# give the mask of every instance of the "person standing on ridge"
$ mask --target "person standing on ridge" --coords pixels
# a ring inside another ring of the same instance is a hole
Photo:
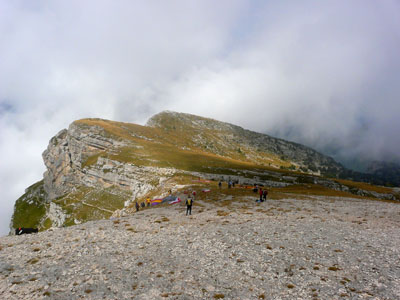
[[[222,183],[223,182],[219,181],[218,185],[221,190]]]
[[[263,198],[262,200],[263,195],[263,191],[261,187],[260,186],[259,192],[260,200],[259,198],[260,202],[263,202]]]
[[[138,212],[140,208],[139,204],[136,200],[135,204],[136,212]]]
[[[146,201],[147,203],[147,207],[150,207],[151,203],[151,201],[150,197],[147,197]]]
[[[189,215],[187,214],[191,215],[191,212],[193,201],[192,197],[189,195],[186,201],[187,210],[186,211],[186,215]]]
[[[254,193],[257,193],[258,189],[257,184],[255,184],[253,190]]]
[[[268,193],[267,189],[264,189],[263,193],[263,197],[264,201],[266,201]]]

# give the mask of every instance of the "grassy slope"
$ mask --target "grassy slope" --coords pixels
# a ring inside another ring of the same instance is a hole
[[[223,151],[227,156],[217,155],[210,150],[195,145],[192,140],[193,131],[189,129],[182,131],[147,127],[134,124],[115,122],[96,119],[82,119],[74,123],[85,126],[99,126],[105,129],[106,134],[110,135],[114,138],[129,142],[131,146],[120,148],[118,153],[114,154],[109,154],[100,152],[88,158],[84,165],[90,165],[96,163],[98,157],[103,156],[126,163],[131,163],[139,165],[165,167],[171,167],[191,171],[224,173],[222,172],[233,172],[227,169],[234,169],[238,170],[253,169],[268,170],[279,171],[279,170],[264,164],[263,161],[269,161],[284,167],[288,167],[290,163],[280,160],[272,154],[262,153],[257,154],[263,156],[263,160],[257,164],[245,158],[243,154],[238,153],[235,149],[239,149],[239,145],[224,149]],[[203,136],[207,137],[206,140],[213,140],[217,135],[212,132],[202,132]]]
[[[348,180],[340,179],[335,179],[337,182],[345,185],[349,187],[350,188],[357,188],[362,189],[368,191],[372,191],[380,193],[391,193],[393,192],[392,189],[385,187],[372,185],[367,183],[361,182],[357,182]]]
[[[112,154],[101,152],[89,158],[85,164],[89,165],[96,162],[98,156],[105,156],[122,162],[148,166],[167,167],[172,167],[183,170],[223,174],[240,175],[244,170],[263,171],[271,171],[290,176],[303,176],[306,180],[308,176],[296,171],[288,170],[289,163],[279,159],[275,155],[263,152],[254,151],[258,157],[262,157],[257,164],[244,158],[243,154],[238,152],[240,145],[234,144],[226,147],[218,146],[219,132],[210,129],[200,130],[190,126],[185,126],[173,119],[167,120],[163,129],[118,122],[96,119],[85,119],[74,122],[83,126],[101,126],[107,134],[117,139],[129,142],[132,146],[120,148],[118,153]],[[359,188],[380,193],[392,193],[391,189],[348,180],[332,179],[351,188]],[[213,150],[193,143],[193,136],[201,133],[207,143],[215,145]],[[321,187],[314,187],[315,193],[330,195],[335,192],[327,188]],[[296,188],[303,190],[303,186],[293,187],[289,192],[293,193]],[[280,169],[274,168],[264,162],[269,161]],[[271,179],[268,174],[259,177],[266,180]],[[223,153],[228,156],[216,155],[214,151]]]
[[[85,222],[89,220],[97,220],[109,218],[115,210],[120,209],[124,207],[124,202],[131,196],[130,192],[111,187],[109,188],[99,190],[87,187],[80,187],[74,192],[61,197],[53,201],[60,206],[67,215],[65,226],[74,225],[76,220],[79,222]]]
[[[12,224],[13,228],[24,227],[38,227],[38,225],[44,216],[46,212],[46,208],[44,198],[40,195],[44,195],[43,181],[40,181],[29,187],[28,186],[26,193],[17,200],[14,207],[14,212],[12,220]]]

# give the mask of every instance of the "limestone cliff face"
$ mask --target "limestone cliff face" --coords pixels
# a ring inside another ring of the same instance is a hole
[[[110,138],[105,137],[104,130],[98,126],[86,127],[72,123],[67,130],[65,129],[61,131],[54,137],[50,141],[48,148],[43,154],[43,159],[47,169],[44,175],[45,190],[47,191],[50,200],[62,195],[79,185],[95,186],[100,184],[97,178],[106,180],[103,172],[97,170],[92,172],[89,168],[85,168],[84,164],[88,158],[102,151],[112,151],[119,143]],[[115,181],[124,180],[113,176]]]
[[[48,147],[43,153],[43,159],[47,169],[42,181],[27,189],[26,194],[17,201],[10,228],[22,226],[38,227],[45,229],[54,226],[58,227],[66,225],[78,224],[93,219],[100,219],[109,217],[116,211],[128,206],[132,201],[143,196],[175,173],[174,168],[163,168],[147,166],[140,166],[111,159],[106,156],[120,151],[121,147],[132,146],[127,142],[110,135],[101,126],[89,126],[73,122],[68,129],[62,130],[50,140]],[[28,222],[23,221],[26,215],[34,215],[35,219]],[[79,212],[85,210],[84,214]]]
[[[65,194],[79,186],[85,186],[95,188],[107,188],[112,186],[132,192],[133,198],[143,194],[153,188],[152,182],[160,177],[174,174],[174,169],[139,166],[128,163],[124,163],[104,157],[96,157],[96,155],[103,153],[110,154],[118,151],[122,147],[130,145],[126,142],[117,140],[111,137],[107,137],[107,134],[102,127],[96,126],[86,127],[72,123],[68,129],[60,131],[56,136],[52,138],[47,149],[43,154],[43,159],[46,166],[47,170],[44,174],[45,189],[50,201]],[[92,163],[89,162],[90,158],[96,160]],[[160,180],[156,180],[157,185]]]

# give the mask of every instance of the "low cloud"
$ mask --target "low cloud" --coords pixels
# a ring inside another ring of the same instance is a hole
[[[97,117],[142,124],[153,114],[166,109],[196,114],[237,124],[247,128],[300,142],[340,157],[399,160],[400,138],[396,131],[400,126],[399,83],[400,75],[400,4],[396,1],[338,1],[267,2],[261,1],[181,1],[163,2],[101,1],[36,2],[12,1],[0,3],[0,154],[2,158],[0,176],[2,196],[0,234],[6,234],[14,202],[30,184],[41,179],[44,168],[41,155],[53,135],[76,119],[87,117]]]

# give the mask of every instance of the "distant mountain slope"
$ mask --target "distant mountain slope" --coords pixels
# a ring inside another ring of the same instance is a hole
[[[397,163],[391,162],[373,161],[368,165],[367,169],[367,173],[371,174],[375,177],[375,181],[374,182],[381,184],[390,184],[396,186],[400,186],[400,165]]]
[[[169,189],[182,185],[191,184],[188,178],[201,177],[211,179],[233,180],[239,183],[279,187],[294,186],[291,192],[300,185],[322,186],[332,190],[364,196],[391,199],[395,197],[390,189],[372,187],[327,178],[337,178],[346,171],[340,164],[308,147],[247,130],[231,124],[187,114],[171,112],[163,112],[154,116],[148,121],[147,126],[96,119],[84,119],[73,122],[68,129],[64,129],[51,139],[43,157],[47,170],[44,174],[43,180],[28,188],[25,193],[16,203],[11,227],[32,226],[44,229],[54,226],[68,226],[91,220],[108,218],[117,212],[124,212],[136,201],[140,201],[146,197],[163,197]]]
[[[313,172],[319,174],[335,176],[345,169],[331,158],[324,155],[306,146],[276,138],[263,134],[247,130],[235,125],[193,115],[181,113],[170,112],[166,111],[153,116],[146,125],[153,127],[159,128],[166,132],[169,136],[172,136],[178,145],[183,145],[187,147],[195,147],[203,151],[243,161],[251,162],[258,165],[271,166],[276,168],[285,167],[294,170],[299,170],[307,172]]]

